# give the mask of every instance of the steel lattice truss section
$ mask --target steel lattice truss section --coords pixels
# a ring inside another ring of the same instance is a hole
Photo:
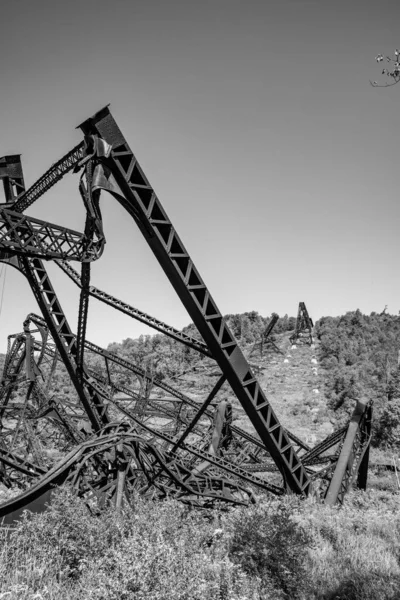
[[[82,142],[61,159],[54,164],[35,184],[25,191],[22,173],[22,169],[20,169],[19,181],[20,188],[8,201],[14,201],[13,206],[13,210],[21,213],[64,177],[68,173],[78,166],[80,161],[85,157],[85,144]],[[1,160],[7,159],[0,159],[0,178],[1,176]],[[9,162],[10,157],[7,157]],[[12,178],[15,180],[15,176]]]
[[[190,498],[190,502],[221,500],[243,502],[240,480],[280,495],[289,489],[296,494],[309,495],[312,481],[321,476],[331,491],[339,477],[343,490],[335,495],[342,497],[357,473],[361,487],[365,484],[368,456],[367,407],[356,423],[351,447],[357,459],[350,460],[346,449],[347,466],[342,477],[337,474],[344,450],[331,452],[343,443],[344,432],[335,434],[313,449],[283,428],[223,317],[126,140],[106,107],[80,126],[86,139],[56,163],[26,192],[19,156],[15,155],[0,159],[0,172],[7,203],[0,208],[0,260],[18,269],[27,279],[44,317],[30,315],[9,349],[0,392],[0,418],[19,404],[10,402],[10,393],[25,376],[27,390],[16,428],[25,431],[36,462],[43,461],[42,449],[35,434],[39,421],[52,420],[70,443],[77,445],[62,462],[41,474],[41,481],[17,500],[0,510],[0,514],[12,519],[25,506],[43,506],[53,485],[72,478],[81,493],[91,492],[114,496],[117,507],[121,505],[123,489],[150,487],[153,493]],[[109,192],[132,217],[201,335],[202,340],[195,339],[90,285],[90,262],[100,258],[105,242],[99,205],[102,191]],[[164,382],[158,381],[145,370],[87,341],[85,336],[90,297],[94,297],[216,361],[221,373],[220,380],[200,404]],[[23,211],[70,171],[81,172],[79,188],[86,213],[85,231],[80,233],[24,215]],[[54,261],[81,288],[77,335],[72,332],[42,260]],[[63,363],[75,388],[78,412],[51,397],[51,380],[58,362]],[[246,413],[256,432],[252,434],[233,426],[230,405],[215,398],[226,381]],[[0,436],[3,460],[0,475],[10,468],[19,473],[40,473],[41,466],[27,467],[27,459],[12,453]],[[300,303],[294,339],[311,334],[313,325],[304,303]],[[119,385],[112,374],[120,367],[136,375],[139,383],[134,389]],[[93,352],[105,362],[102,372],[88,367],[85,360]],[[282,485],[277,485],[255,475],[258,470],[280,474]],[[262,338],[268,344],[277,318],[271,320]],[[77,273],[66,261],[75,260],[81,263],[81,274]],[[47,383],[40,382],[41,366],[48,374]],[[115,394],[127,394],[128,404],[124,405]],[[157,427],[153,418],[162,419],[170,425]],[[30,325],[37,327],[41,340],[33,337]],[[76,423],[81,416],[89,423],[83,428]],[[116,413],[121,422],[115,425],[109,423]],[[113,474],[103,486],[105,472]],[[97,437],[84,441],[93,431]]]
[[[7,208],[0,208],[0,248],[15,255],[21,255],[48,259],[55,259],[74,260],[83,262],[95,260],[99,258],[103,249],[103,241],[86,244],[86,238],[84,234],[37,219],[32,218]]]

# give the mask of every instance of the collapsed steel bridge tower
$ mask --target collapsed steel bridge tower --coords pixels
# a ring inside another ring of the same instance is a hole
[[[300,302],[298,308],[298,312],[296,320],[295,328],[294,332],[290,338],[290,341],[294,344],[298,343],[312,345],[313,343],[312,330],[314,326],[313,322],[309,315],[306,307],[304,302]]]
[[[81,495],[92,493],[114,502],[118,508],[133,490],[155,497],[171,496],[202,506],[220,502],[252,502],[254,487],[278,494],[290,492],[308,496],[316,487],[313,481],[323,481],[319,494],[330,502],[341,500],[358,475],[358,486],[365,487],[371,416],[371,405],[359,404],[350,425],[312,448],[283,428],[251,368],[154,191],[107,106],[79,126],[85,138],[26,190],[20,157],[15,155],[0,159],[0,177],[3,182],[6,202],[0,206],[0,260],[25,275],[43,316],[28,315],[21,332],[10,341],[0,392],[0,477],[7,483],[13,479],[12,473],[39,480],[16,499],[0,506],[0,517],[11,523],[24,508],[42,510],[54,485],[70,480]],[[105,241],[99,198],[106,191],[122,205],[142,234],[201,335],[201,341],[187,335],[91,285],[91,262],[101,259]],[[219,367],[220,375],[201,405],[136,366],[90,343],[85,337],[90,297],[94,297],[213,360]],[[87,214],[83,233],[27,216],[24,211],[69,172],[80,173],[79,192]],[[80,296],[76,334],[71,328],[44,266],[46,261],[52,260],[79,286]],[[39,424],[44,419],[52,424],[43,431],[58,430],[70,452],[51,469],[41,457]],[[66,368],[78,398],[73,407],[50,398],[51,379],[58,361]],[[229,386],[252,424],[254,435],[232,425],[232,407],[218,397],[223,386]],[[120,389],[110,373],[110,363],[132,372],[140,383],[139,389]],[[299,309],[297,335],[306,329],[311,338],[312,323],[304,306]],[[92,351],[104,361],[104,371],[93,373],[85,360]],[[16,382],[23,382],[27,389],[21,407],[11,399]],[[35,462],[15,452],[24,435]],[[128,409],[115,395],[116,391],[125,392],[130,401]],[[71,260],[80,263],[80,274],[70,265]],[[267,342],[276,318],[264,336]],[[269,481],[262,473],[273,473],[273,482]],[[162,427],[153,417],[164,419]],[[170,393],[168,400],[159,394]]]

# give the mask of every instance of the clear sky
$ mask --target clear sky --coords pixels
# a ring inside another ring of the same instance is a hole
[[[399,188],[398,174],[400,85],[389,89],[373,89],[368,80],[383,79],[374,57],[379,53],[391,53],[399,44],[400,1],[316,0],[68,0],[13,0],[2,5],[0,25],[0,155],[22,153],[26,186],[30,185],[54,162],[82,139],[75,127],[107,103],[222,312],[296,313],[298,302],[304,300],[313,319],[358,308],[367,313],[387,307],[392,314],[400,310],[400,277],[398,272]],[[107,244],[103,258],[92,267],[92,284],[179,328],[190,320],[133,222],[111,196],[103,195],[102,206]],[[29,209],[28,214],[83,231],[84,215],[77,187],[77,176],[70,175]],[[30,289],[20,274],[7,266],[3,306],[0,318],[0,350],[4,352],[7,334],[19,331],[26,313],[38,310]],[[102,345],[151,332],[144,326],[92,300],[87,337]],[[78,292],[55,265],[49,264],[49,272],[72,327],[76,329]]]

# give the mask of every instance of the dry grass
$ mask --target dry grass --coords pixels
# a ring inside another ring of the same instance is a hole
[[[355,493],[348,497],[346,503],[342,508],[322,506],[317,507],[310,502],[305,503],[303,511],[298,517],[301,525],[312,532],[315,545],[309,552],[309,575],[315,586],[312,597],[319,600],[387,600],[400,598],[400,497],[387,492],[372,490],[366,493]]]

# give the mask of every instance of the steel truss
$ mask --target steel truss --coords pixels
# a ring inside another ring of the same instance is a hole
[[[0,392],[0,476],[6,484],[26,485],[26,479],[39,477],[39,481],[14,500],[0,506],[0,516],[11,522],[23,509],[42,510],[53,486],[68,480],[82,496],[94,495],[120,506],[133,490],[159,497],[171,496],[201,506],[224,502],[248,503],[254,499],[251,491],[243,485],[259,488],[279,495],[288,490],[306,496],[312,491],[312,481],[323,479],[330,503],[340,478],[340,502],[358,472],[358,485],[366,486],[369,408],[365,406],[359,419],[351,421],[343,447],[332,454],[332,448],[341,446],[345,432],[336,433],[313,449],[282,427],[250,366],[107,106],[80,126],[85,139],[55,164],[26,192],[19,155],[0,158],[0,172],[7,203],[0,208],[0,260],[18,269],[27,279],[43,316],[28,315],[23,332],[10,339]],[[109,192],[132,217],[203,338],[195,339],[90,285],[90,263],[101,257],[105,241],[99,204],[102,191]],[[96,298],[216,361],[222,376],[201,404],[137,366],[86,340],[86,327],[90,297]],[[87,214],[83,234],[23,215],[23,211],[70,171],[82,171],[79,190]],[[81,288],[77,334],[72,332],[42,260],[53,260]],[[231,404],[218,400],[218,392],[228,384],[253,425],[255,433],[249,433],[233,425]],[[53,394],[52,381],[58,364],[63,364],[75,388],[76,397],[71,403]],[[47,436],[56,433],[71,450],[57,465],[49,462],[41,432],[44,423]],[[312,342],[312,323],[304,303],[300,303],[293,342],[306,334]],[[136,378],[133,386],[121,386],[114,376],[121,368]],[[278,317],[274,315],[267,327],[260,344],[276,347],[270,335]],[[94,352],[103,362],[102,369],[89,367],[87,361]],[[349,431],[355,429],[351,450],[357,458],[350,460],[347,451]],[[81,262],[80,275],[65,260]],[[273,482],[255,474],[263,472],[274,473]],[[345,473],[339,476],[344,454],[347,458]],[[22,431],[28,441],[21,457]]]
[[[312,334],[312,330],[314,326],[312,319],[310,318],[306,307],[304,302],[300,302],[299,304],[297,317],[296,321],[295,330],[289,340],[294,344],[299,343],[312,345],[313,341]]]

